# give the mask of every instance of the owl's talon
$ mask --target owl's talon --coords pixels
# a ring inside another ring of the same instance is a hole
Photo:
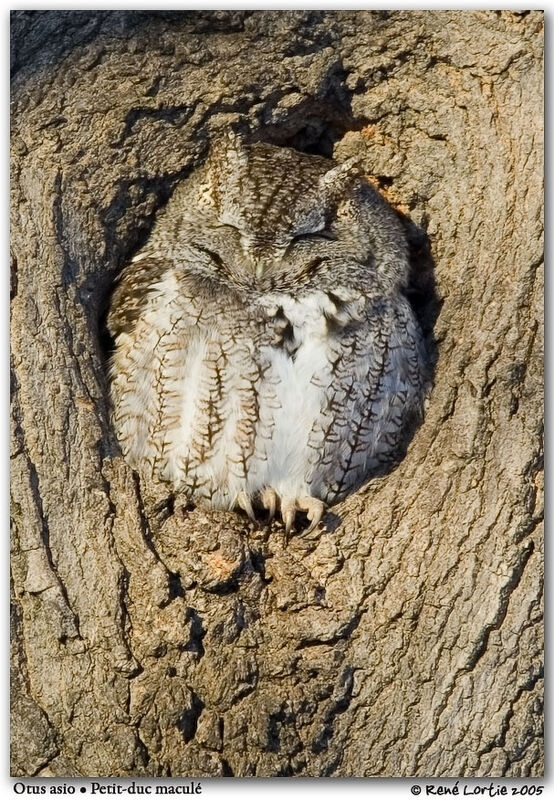
[[[245,491],[241,491],[237,498],[237,503],[242,510],[245,511],[248,516],[252,522],[257,523],[257,521],[250,498]]]
[[[296,502],[293,500],[282,500],[281,505],[281,514],[283,522],[285,526],[286,535],[288,536],[292,530],[294,524],[296,512]]]
[[[294,525],[295,515],[294,511],[290,510],[284,517],[283,520],[285,524],[285,529],[287,536],[291,533]]]
[[[260,498],[262,505],[268,512],[268,522],[271,522],[274,518],[277,506],[278,497],[276,492],[270,487],[265,487],[262,491]]]
[[[310,523],[309,527],[306,529],[306,533],[311,533],[319,524],[325,512],[325,504],[320,500],[316,498],[307,498],[298,505],[300,505],[300,509],[306,511],[307,516]]]

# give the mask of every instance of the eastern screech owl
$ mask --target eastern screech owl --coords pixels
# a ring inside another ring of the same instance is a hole
[[[410,419],[422,409],[424,359],[421,333],[405,295],[408,267],[406,240],[395,214],[350,161],[337,165],[327,159],[265,144],[246,145],[234,136],[213,147],[206,164],[180,185],[157,220],[148,242],[123,271],[112,298],[107,325],[116,343],[110,367],[114,426],[126,460],[147,480],[168,483],[168,493],[180,493],[189,501],[216,509],[243,508],[252,518],[256,507],[279,512],[289,532],[297,510],[306,512],[313,529],[319,522],[326,506],[340,500],[393,458]]]

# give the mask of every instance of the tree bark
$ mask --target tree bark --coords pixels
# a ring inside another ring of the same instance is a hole
[[[542,458],[542,12],[422,11],[20,12],[12,13],[12,348],[13,408],[12,491],[13,683],[12,773],[30,776],[537,776],[542,774]],[[240,514],[208,513],[179,506],[157,515],[119,451],[108,421],[106,367],[109,347],[102,321],[114,277],[143,241],[176,183],[204,160],[210,140],[232,126],[255,138],[339,158],[355,155],[404,219],[413,251],[413,300],[434,356],[434,378],[425,418],[400,465],[331,510],[323,530],[285,542],[280,525],[258,531]]]

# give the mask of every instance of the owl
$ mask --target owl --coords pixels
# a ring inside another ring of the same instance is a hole
[[[297,512],[305,512],[313,530],[326,510],[394,460],[407,428],[421,412],[424,384],[423,338],[405,293],[409,268],[406,242],[399,219],[351,160],[339,165],[325,158],[263,143],[247,144],[233,135],[213,145],[205,164],[180,184],[157,219],[148,242],[124,269],[113,292],[107,322],[114,344],[110,367],[113,424],[125,459],[145,480],[167,485],[167,493],[213,509],[243,509],[251,518],[280,515],[288,533],[293,528]]]

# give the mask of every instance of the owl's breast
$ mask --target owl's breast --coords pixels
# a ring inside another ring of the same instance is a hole
[[[260,386],[259,402],[261,410],[256,455],[250,470],[250,490],[269,485],[284,494],[308,491],[307,479],[322,450],[324,431],[321,421],[330,400],[335,371],[349,348],[344,346],[348,336],[345,330],[349,324],[358,321],[361,300],[345,290],[337,290],[341,295],[317,291],[300,298],[281,293],[266,295],[258,301],[268,320],[266,335],[259,349],[260,362],[265,364],[264,378]]]

